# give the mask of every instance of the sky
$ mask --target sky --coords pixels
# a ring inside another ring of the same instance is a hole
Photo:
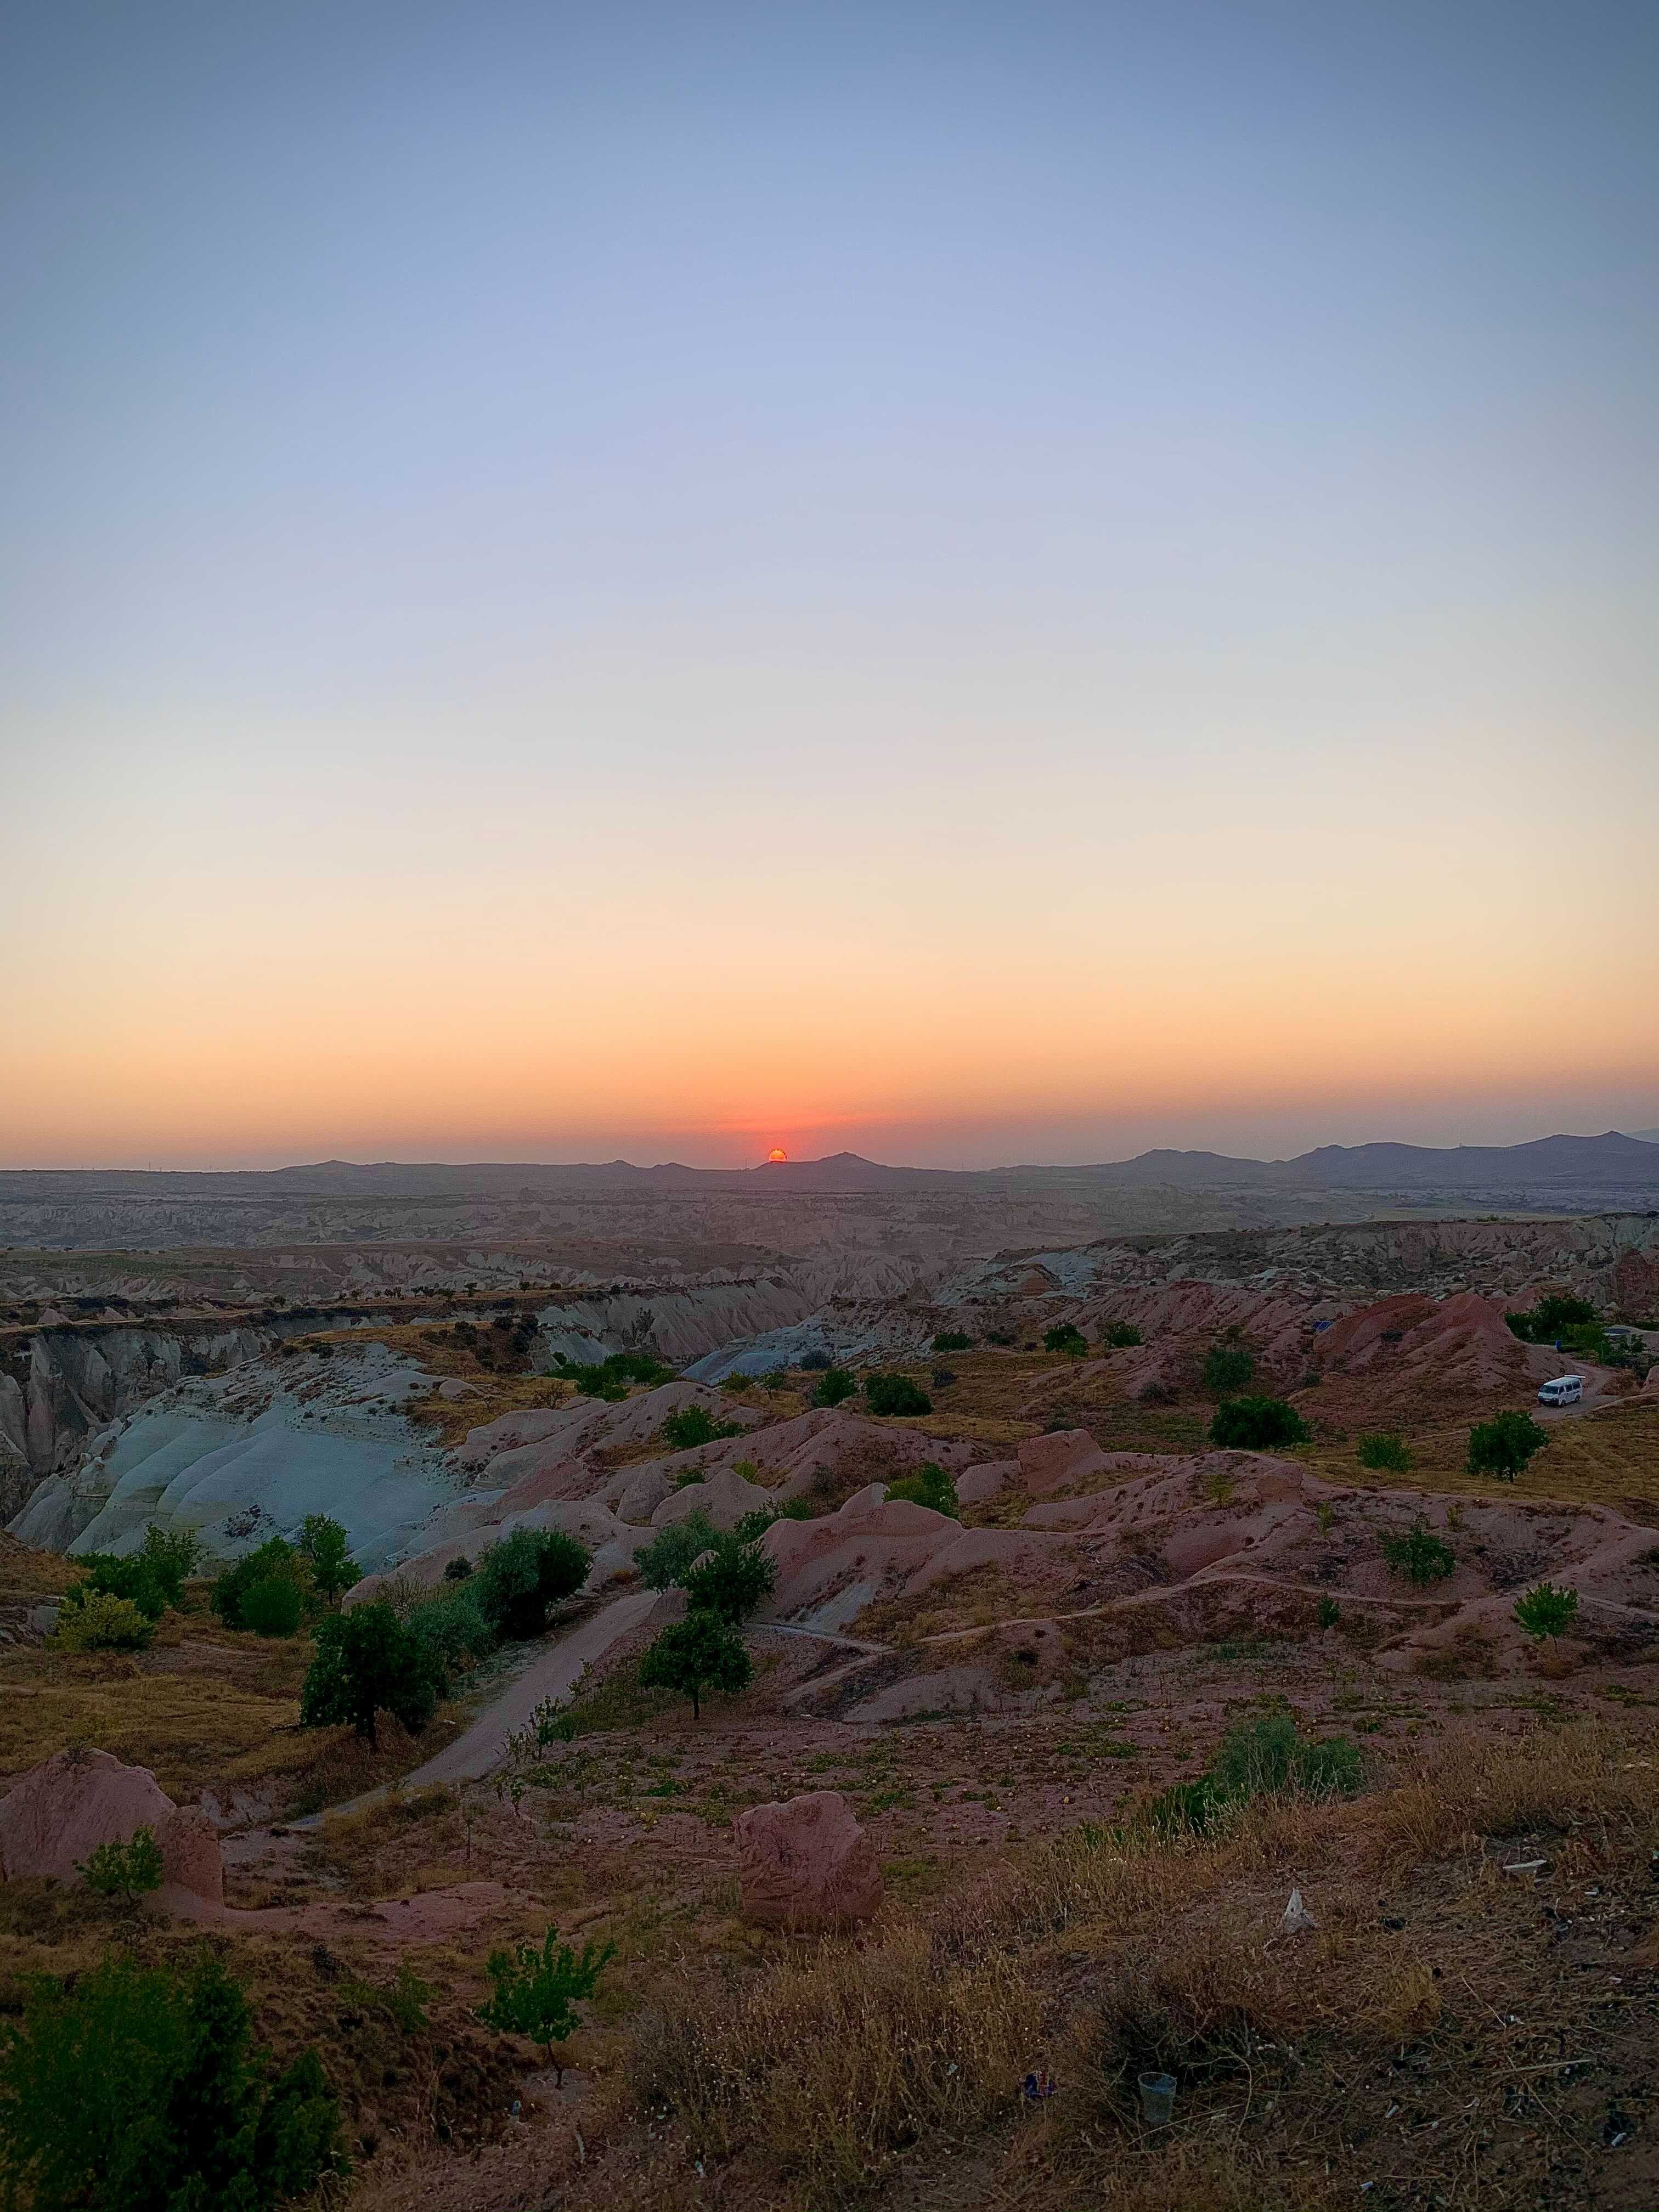
[[[774,1146],[946,1165],[1112,1158],[1159,1143],[1280,1156],[1323,1140],[1493,1141],[1659,1123],[1659,13],[1641,3],[841,0],[837,6],[301,0],[264,7],[55,4],[8,13],[0,40],[0,1165],[255,1165],[326,1157],[750,1162]]]

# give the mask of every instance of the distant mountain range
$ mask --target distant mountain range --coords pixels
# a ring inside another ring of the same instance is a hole
[[[0,1199],[40,1200],[167,1195],[229,1201],[308,1197],[341,1200],[676,1191],[779,1188],[794,1194],[1054,1191],[1067,1187],[1364,1193],[1407,1197],[1486,1197],[1522,1205],[1530,1198],[1615,1194],[1620,1202],[1659,1192],[1659,1129],[1633,1137],[1613,1131],[1594,1137],[1557,1135],[1516,1146],[1435,1148],[1391,1143],[1322,1146],[1288,1160],[1266,1162],[1204,1152],[1154,1150],[1122,1162],[1072,1166],[1019,1165],[981,1171],[889,1166],[849,1152],[742,1170],[707,1170],[672,1164],[641,1168],[625,1161],[581,1164],[356,1163],[337,1160],[265,1171],[0,1170]]]

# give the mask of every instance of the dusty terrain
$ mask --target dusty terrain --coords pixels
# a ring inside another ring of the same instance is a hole
[[[234,1250],[135,1317],[14,1292],[8,1312],[20,1510],[0,1556],[0,1771],[11,1780],[75,1742],[144,1766],[222,1832],[226,1902],[121,1917],[37,1877],[0,1887],[0,1995],[129,1940],[157,1958],[211,1934],[228,1947],[279,2053],[315,2042],[347,2107],[362,2207],[892,2206],[1648,2205],[1659,2197],[1659,1376],[1563,1357],[1513,1335],[1504,1313],[1564,1288],[1627,1324],[1653,1323],[1659,1223],[1639,1215],[1126,1236],[906,1261],[902,1278],[766,1304],[741,1271],[634,1277],[493,1285],[424,1248],[432,1291],[280,1305],[231,1283]],[[511,1526],[564,1526],[592,1549],[593,1577],[543,1642],[483,1668],[417,1738],[386,1722],[378,1751],[296,1723],[309,1642],[225,1630],[195,1583],[148,1651],[72,1657],[43,1642],[78,1547],[131,1548],[154,1522],[236,1550],[322,1506],[342,1517],[369,1577],[351,1601],[427,1582]],[[747,1632],[755,1681],[702,1714],[636,1682],[637,1656],[672,1606],[641,1589],[633,1560],[654,1533],[700,1504],[717,1524],[788,1503],[765,1537],[777,1587]],[[827,1787],[842,1792],[877,1848],[886,1902],[860,1933],[793,1937],[744,1919],[732,1820],[748,1807]],[[1328,1804],[1271,1796],[1197,1837],[1160,1832],[1146,1808],[1208,1765],[1230,1729],[1288,1709],[1305,1737],[1346,1736],[1364,1760],[1360,1793]],[[557,2088],[538,2052],[478,2023],[487,1952],[550,1922],[619,1947]],[[1213,1450],[1205,1358],[1219,1343],[1249,1351],[1255,1389],[1288,1398],[1310,1440],[1269,1453]],[[1520,1407],[1567,1364],[1591,1385],[1514,1483],[1468,1474],[1471,1424]],[[665,1340],[679,1376],[606,1403],[556,1375],[552,1358]],[[813,1401],[827,1356],[910,1374],[933,1409],[903,1419]],[[1578,1591],[1571,1632],[1535,1643],[1515,1622],[1516,1597],[1543,1579]],[[562,1703],[568,1737],[505,1765],[506,1735],[544,1692]],[[885,1494],[925,1460],[956,1478],[959,1520]],[[1151,2066],[1178,2077],[1176,2124],[1154,2135],[1136,2118],[1133,2079]],[[1419,1526],[1449,1548],[1449,1571],[1419,1586],[1383,1549]],[[737,1433],[674,1451],[661,1423],[694,1405]],[[1409,1466],[1362,1465],[1362,1436],[1396,1435]],[[176,1346],[177,1356],[110,1358],[117,1333]],[[1070,1322],[1083,1352],[1043,1350],[1044,1330]],[[1292,1886],[1318,1925],[1280,1929]],[[428,1990],[413,2010],[396,1996],[401,1965]]]

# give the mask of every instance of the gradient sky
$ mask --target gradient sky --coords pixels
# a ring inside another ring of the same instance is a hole
[[[1328,1139],[1496,1140],[1659,1121],[1659,9],[1641,4],[1185,4],[549,5],[53,3],[9,11],[0,40],[0,1162],[247,1164],[323,1156],[750,1160],[773,1144],[946,1164],[1115,1157],[1159,1142],[1279,1154]]]

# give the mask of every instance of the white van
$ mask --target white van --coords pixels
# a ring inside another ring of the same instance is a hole
[[[1583,1376],[1569,1375],[1546,1382],[1537,1393],[1538,1402],[1545,1406],[1559,1407],[1578,1403],[1582,1399],[1583,1385]]]

